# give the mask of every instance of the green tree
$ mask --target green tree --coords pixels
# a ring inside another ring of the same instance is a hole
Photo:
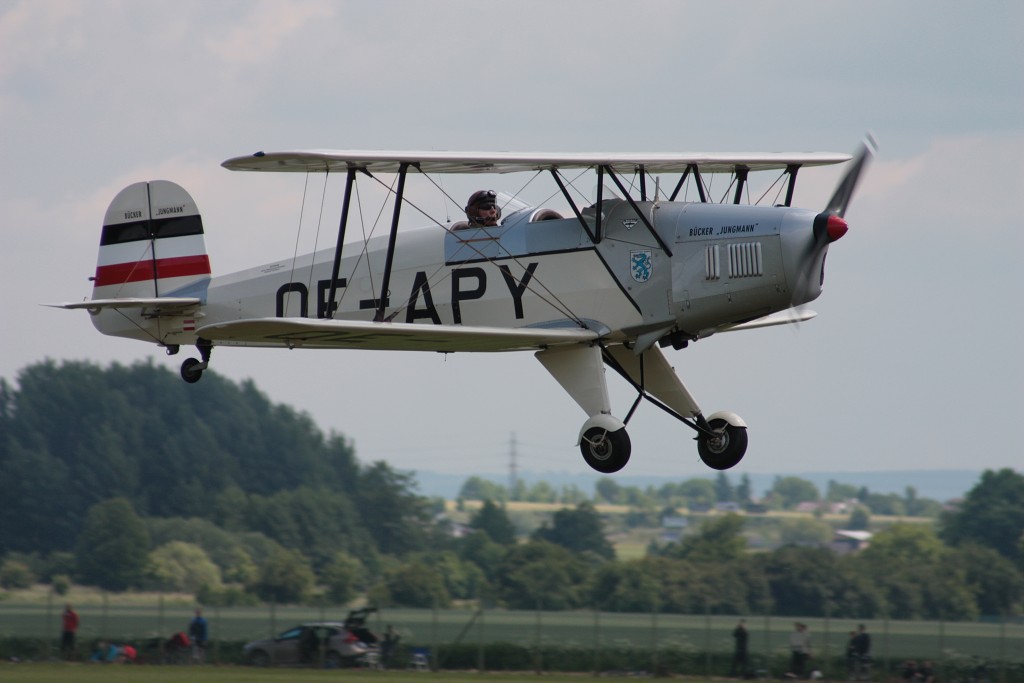
[[[697,534],[686,536],[676,543],[670,545],[663,551],[665,556],[706,563],[730,563],[743,557],[747,544],[742,532],[745,521],[742,516],[730,513],[723,516],[709,519],[702,524]]]
[[[843,484],[830,479],[827,483],[827,488],[825,498],[828,502],[840,502],[856,498],[858,489],[855,485]]]
[[[601,477],[595,484],[595,492],[596,498],[610,504],[617,504],[622,502],[622,487],[613,477]]]
[[[428,547],[431,540],[427,532],[431,525],[427,499],[414,493],[415,483],[412,473],[399,473],[383,462],[376,462],[360,474],[354,497],[355,506],[361,516],[363,524],[381,552],[399,555]]]
[[[251,588],[261,599],[281,604],[300,603],[311,593],[314,582],[314,575],[306,559],[297,551],[278,548],[263,561],[256,583]]]
[[[959,546],[974,543],[992,548],[1024,570],[1024,556],[1021,551],[1024,538],[1024,476],[1006,468],[998,471],[986,470],[979,481],[968,493],[957,511],[943,515],[941,535],[948,544]]]
[[[740,482],[736,489],[736,500],[741,506],[745,506],[753,502],[753,492],[751,480],[748,474],[744,473],[741,477]]]
[[[157,548],[150,553],[146,574],[148,579],[158,588],[163,590],[188,592],[194,594],[203,588],[216,591],[222,588],[222,581],[220,569],[198,545],[181,541],[172,541]]]
[[[383,576],[383,593],[389,605],[417,608],[448,607],[452,602],[445,586],[444,578],[438,570],[420,559],[417,559],[386,569]]]
[[[861,505],[857,505],[852,511],[847,524],[847,528],[851,530],[868,530],[870,527],[870,515],[867,509]]]
[[[0,587],[6,590],[17,589],[24,589],[32,586],[36,578],[28,564],[24,562],[9,558],[6,558],[0,565]]]
[[[683,497],[687,506],[700,505],[712,506],[716,500],[716,494],[714,484],[710,479],[700,478],[694,478],[685,481],[680,484],[677,489],[677,493]]]
[[[502,545],[510,545],[516,542],[516,531],[504,508],[489,500],[485,500],[481,508],[476,511],[470,518],[469,527],[486,533],[491,540]]]
[[[780,526],[780,542],[784,545],[816,546],[820,547],[828,544],[833,534],[832,528],[829,524],[814,518],[804,516],[781,520]]]
[[[149,552],[149,538],[145,526],[128,501],[122,498],[116,498],[93,505],[87,512],[76,553],[78,575],[84,583],[118,591],[137,585],[142,578]]]
[[[615,555],[614,548],[604,534],[604,524],[594,506],[588,502],[584,502],[571,509],[567,508],[556,511],[553,516],[551,525],[544,524],[535,531],[532,538],[559,545],[575,553],[590,552],[607,559],[613,559]]]
[[[727,475],[725,472],[720,471],[717,475],[714,484],[716,499],[717,502],[734,502],[736,499],[736,492]]]
[[[509,499],[509,492],[502,486],[496,483],[477,476],[472,476],[464,482],[457,497],[467,500],[495,500],[504,501]]]
[[[820,500],[820,494],[813,482],[794,476],[776,477],[770,490],[773,500],[778,501],[778,505],[783,509],[790,509],[803,502],[815,502]]]
[[[1024,574],[1015,568],[1011,561],[991,548],[975,544],[965,544],[952,551],[949,557],[950,564],[963,572],[966,582],[973,593],[978,610],[982,615],[999,616],[1018,613],[1024,600]]]
[[[342,551],[337,551],[324,569],[321,579],[326,589],[327,598],[334,604],[342,605],[347,603],[353,599],[362,580],[364,572],[363,566],[357,558]]]
[[[514,546],[508,550],[495,575],[495,584],[501,599],[510,609],[534,609],[557,610],[574,609],[586,606],[590,565],[563,547],[543,541],[534,541]]]

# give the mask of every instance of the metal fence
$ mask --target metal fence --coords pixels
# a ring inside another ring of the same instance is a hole
[[[413,665],[445,669],[568,671],[597,672],[620,671],[718,676],[749,674],[755,677],[779,678],[789,670],[790,638],[796,620],[806,624],[811,635],[812,658],[809,664],[827,679],[848,678],[847,645],[851,631],[863,622],[872,638],[870,679],[883,680],[901,676],[905,661],[930,662],[941,681],[954,680],[966,671],[988,669],[991,682],[1024,680],[1024,621],[1008,617],[976,622],[913,621],[781,617],[772,615],[646,614],[591,611],[550,612],[468,608],[464,609],[382,609],[372,614],[368,626],[380,634],[389,624],[400,636],[400,646],[388,666],[403,668]],[[177,598],[112,598],[104,594],[93,600],[74,604],[81,621],[77,637],[79,652],[87,651],[97,641],[133,643],[142,654],[154,656],[175,631],[187,631],[195,606]],[[268,605],[257,607],[205,607],[210,639],[204,660],[209,663],[240,663],[242,646],[246,641],[270,637],[305,621],[343,621],[348,611],[342,608]],[[0,601],[0,646],[3,656],[57,658],[63,602],[55,598],[42,605]],[[742,671],[734,669],[734,628],[742,617],[748,634],[748,662]]]

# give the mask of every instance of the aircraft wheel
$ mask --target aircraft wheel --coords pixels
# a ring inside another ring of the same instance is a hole
[[[718,470],[726,470],[738,464],[744,456],[748,443],[747,431],[746,427],[730,425],[725,419],[717,418],[709,421],[709,425],[718,435],[715,439],[702,434],[698,438],[698,451],[701,459],[708,467]]]
[[[595,470],[607,474],[613,473],[622,469],[628,462],[631,452],[631,442],[625,429],[611,431],[598,427],[592,427],[585,432],[580,443],[581,452],[586,463]]]
[[[203,367],[196,367],[203,365],[198,359],[192,358],[188,358],[182,363],[180,373],[183,380],[188,383],[196,383],[201,379],[203,371]]]

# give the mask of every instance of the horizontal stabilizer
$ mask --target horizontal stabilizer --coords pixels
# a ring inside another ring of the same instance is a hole
[[[510,351],[586,342],[599,338],[598,332],[579,328],[505,328],[334,320],[324,319],[264,318],[209,325],[197,329],[197,335],[217,343],[226,344],[315,348],[345,348],[379,350],[414,350],[444,352]]]
[[[145,298],[133,297],[85,300],[80,302],[43,304],[52,307],[68,309],[86,309],[93,313],[103,309],[144,309],[142,314],[148,317],[177,316],[186,315],[194,311],[201,303],[200,298],[190,297],[151,297]]]
[[[719,328],[718,332],[723,332],[745,330],[773,326],[799,323],[812,319],[817,316],[816,312],[808,310],[797,310],[791,309],[760,318],[744,323]]]

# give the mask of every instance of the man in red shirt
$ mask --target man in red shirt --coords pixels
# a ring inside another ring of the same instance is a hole
[[[61,649],[62,653],[65,658],[70,659],[74,657],[75,636],[79,623],[79,616],[73,609],[71,604],[67,604],[62,615],[62,626]]]

